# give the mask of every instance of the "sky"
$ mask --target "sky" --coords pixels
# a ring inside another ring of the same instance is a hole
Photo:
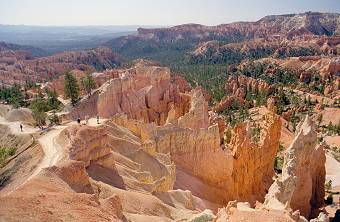
[[[340,0],[0,0],[0,24],[23,25],[39,25],[70,26],[77,25],[81,26],[88,25],[155,25],[168,26],[189,23],[198,23],[208,25],[214,25],[239,21],[255,21],[266,15],[279,14],[296,13],[309,11],[332,12],[340,13]]]

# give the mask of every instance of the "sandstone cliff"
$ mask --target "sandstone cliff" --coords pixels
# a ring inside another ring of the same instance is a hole
[[[161,125],[166,122],[168,113],[170,109],[174,109],[176,113],[175,115],[177,118],[187,112],[190,101],[190,97],[181,93],[179,86],[172,83],[169,69],[155,66],[146,66],[138,64],[131,69],[118,71],[117,76],[106,83],[90,96],[82,100],[76,108],[70,114],[70,118],[75,118],[88,116],[92,117],[98,115],[102,117],[109,117],[119,113],[123,113],[127,114],[129,118],[144,120],[146,122],[155,122]]]
[[[251,133],[251,128],[246,124],[241,124],[235,128],[231,142],[224,150],[221,144],[221,138],[218,124],[212,125],[205,128],[202,124],[199,128],[191,123],[185,124],[181,120],[191,118],[203,124],[206,116],[200,115],[199,106],[206,107],[206,102],[203,103],[191,103],[191,110],[175,122],[162,126],[156,126],[153,124],[146,124],[142,122],[128,119],[121,116],[113,119],[116,123],[133,131],[136,135],[140,135],[142,139],[147,146],[145,146],[149,153],[158,153],[169,154],[179,170],[177,174],[177,188],[195,190],[195,195],[216,203],[226,203],[230,200],[236,199],[249,201],[253,203],[257,200],[262,201],[267,190],[272,182],[274,157],[275,157],[279,144],[281,125],[279,117],[272,113],[268,114],[261,128],[261,134],[258,143],[254,143]],[[187,178],[193,177],[192,185],[189,181],[181,180],[183,174],[188,174]],[[197,183],[204,187],[210,187],[210,189],[198,189],[192,186]],[[199,97],[192,97],[200,101],[204,101],[202,93]],[[193,118],[193,113],[198,115]]]
[[[323,206],[325,175],[325,153],[323,144],[319,145],[316,144],[317,140],[315,126],[311,119],[307,116],[303,123],[299,127],[295,139],[285,153],[282,175],[276,180],[270,188],[265,201],[265,206],[269,208],[281,210],[286,209],[299,210],[304,217],[308,218],[311,216],[316,216],[317,209]]]

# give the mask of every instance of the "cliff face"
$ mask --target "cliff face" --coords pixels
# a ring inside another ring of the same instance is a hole
[[[265,117],[265,119],[259,127],[260,129],[260,134],[256,138],[252,135],[252,130],[249,125],[243,124],[237,125],[234,130],[234,135],[232,136],[230,144],[228,146],[231,150],[234,158],[234,162],[232,176],[234,183],[234,189],[232,193],[239,197],[234,199],[236,199],[253,203],[256,200],[263,201],[263,198],[272,182],[272,178],[274,174],[273,167],[274,159],[278,150],[281,126],[281,120],[275,113],[268,113]]]
[[[265,194],[271,183],[271,179],[274,174],[273,163],[279,144],[281,123],[279,117],[272,113],[268,114],[262,125],[258,143],[254,143],[251,133],[251,127],[246,124],[241,124],[235,128],[231,142],[227,147],[221,146],[221,139],[223,135],[224,125],[216,116],[208,114],[208,104],[202,91],[198,89],[185,93],[180,91],[178,86],[173,84],[170,77],[170,71],[166,68],[137,64],[134,68],[120,71],[117,78],[111,80],[105,84],[92,96],[83,100],[71,113],[70,117],[99,115],[105,117],[111,117],[117,114],[125,114],[125,117],[119,116],[114,118],[114,122],[122,127],[127,128],[140,138],[144,148],[151,154],[160,153],[169,155],[181,172],[187,173],[196,178],[204,185],[213,187],[215,193],[214,197],[209,197],[206,190],[197,191],[197,194],[213,202],[222,203],[235,199],[246,200],[253,203],[257,200],[263,200]],[[270,89],[252,79],[240,77],[236,82],[243,87],[252,87],[263,90]],[[184,185],[190,187],[189,183]]]
[[[316,145],[317,140],[315,126],[308,116],[307,116],[305,120],[298,128],[295,139],[285,153],[282,175],[276,180],[270,188],[265,201],[265,205],[269,208],[282,210],[286,208],[290,208],[294,210],[299,210],[304,217],[308,218],[311,216],[316,216],[318,208],[323,207],[325,175],[325,164],[326,158],[323,144],[319,145]]]
[[[94,179],[111,185],[123,189],[142,191],[151,193],[156,192],[166,192],[173,189],[173,185],[175,180],[175,166],[171,161],[170,157],[166,155],[159,156],[157,153],[150,154],[144,150],[140,138],[131,133],[126,129],[119,126],[114,123],[108,123],[100,127],[71,127],[66,130],[60,135],[59,139],[66,149],[68,154],[69,159],[83,162],[86,168],[88,175]]]
[[[262,201],[267,190],[272,182],[274,158],[278,149],[280,134],[280,121],[278,117],[273,114],[269,114],[263,127],[259,144],[253,144],[249,128],[244,124],[238,126],[234,129],[234,133],[230,144],[223,150],[220,144],[220,137],[218,125],[214,125],[207,128],[194,129],[175,124],[175,125],[156,126],[152,124],[145,124],[124,118],[120,117],[115,118],[115,122],[122,126],[134,131],[135,135],[141,135],[142,141],[147,144],[147,149],[152,153],[160,153],[167,154],[169,153],[177,168],[199,179],[203,185],[210,187],[211,190],[199,190],[195,195],[213,202],[222,204],[234,199],[245,200],[255,204],[255,200]],[[187,181],[186,189],[196,189],[190,186],[190,181]],[[184,184],[184,181],[176,181],[180,184]],[[215,195],[209,196],[209,192],[213,192]],[[184,189],[181,185],[176,188]],[[184,117],[191,114],[187,113]]]
[[[89,97],[82,100],[75,110],[70,113],[71,118],[75,118],[89,116],[94,116],[98,115],[102,117],[109,117],[116,114],[121,113],[127,114],[129,118],[144,120],[146,122],[155,122],[161,125],[166,122],[168,113],[170,109],[174,109],[177,118],[187,111],[191,98],[180,93],[179,86],[172,83],[169,69],[153,66],[142,66],[136,65],[133,69],[121,70],[116,77],[107,82]]]

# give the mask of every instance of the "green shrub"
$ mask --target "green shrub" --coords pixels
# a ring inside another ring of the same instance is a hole
[[[284,161],[282,157],[276,156],[275,158],[274,165],[274,169],[277,173],[281,173],[282,172],[283,164]]]
[[[52,116],[51,114],[48,118],[51,124],[54,125],[60,125],[60,121],[61,122],[59,117],[58,116],[54,111],[52,114]]]
[[[0,167],[2,167],[5,162],[9,157],[14,155],[17,149],[14,147],[0,147]]]

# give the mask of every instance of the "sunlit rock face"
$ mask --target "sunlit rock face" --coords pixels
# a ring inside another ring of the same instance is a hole
[[[270,188],[265,200],[265,205],[269,208],[282,210],[288,208],[295,210],[299,210],[304,217],[308,218],[311,216],[316,216],[318,208],[323,207],[325,175],[325,162],[326,160],[324,148],[324,144],[317,145],[317,135],[315,129],[315,125],[309,117],[307,116],[303,123],[298,128],[295,139],[285,153],[284,163],[283,167],[282,174],[273,184]]]
[[[208,121],[207,104],[201,92],[193,90],[189,111],[182,116],[172,121],[163,126],[158,126],[152,123],[145,123],[141,121],[128,119],[126,115],[113,117],[113,121],[119,125],[129,129],[136,135],[140,137],[144,148],[151,154],[160,153],[165,154],[169,154],[176,165],[177,177],[175,187],[183,189],[195,190],[195,194],[209,201],[222,204],[234,199],[246,200],[254,204],[256,200],[263,201],[265,194],[272,182],[272,178],[274,174],[273,167],[274,158],[276,154],[279,144],[281,122],[277,115],[270,113],[265,117],[259,137],[258,142],[254,142],[248,124],[241,124],[235,127],[231,141],[227,147],[221,146],[220,129],[218,123],[210,125]],[[201,188],[197,189],[197,184],[200,184]],[[181,176],[188,174],[187,178]],[[195,182],[190,181],[191,176]]]
[[[252,137],[250,124],[245,123],[239,124],[234,128],[230,144],[223,144],[223,137],[224,125],[217,115],[208,113],[208,104],[205,93],[200,89],[195,89],[189,92],[182,92],[179,85],[174,84],[171,78],[169,69],[137,63],[133,68],[121,71],[116,77],[105,84],[95,92],[93,96],[84,99],[71,113],[72,118],[97,115],[108,118],[113,118],[114,123],[128,129],[141,139],[141,143],[146,152],[153,156],[159,153],[163,155],[169,155],[178,170],[175,188],[194,190],[196,195],[215,203],[222,204],[234,199],[248,201],[253,204],[257,200],[262,202],[274,175],[273,166],[274,160],[279,144],[281,122],[278,116],[271,112],[265,116],[256,143]],[[270,90],[251,80],[240,78],[239,82],[243,87],[251,86],[265,90]],[[192,176],[197,183],[182,180],[184,174]]]
[[[94,116],[98,115],[107,118],[119,113],[125,113],[129,118],[142,120],[146,122],[154,122],[162,126],[166,122],[168,113],[171,108],[176,111],[175,115],[177,118],[187,112],[190,101],[190,97],[181,93],[180,89],[186,89],[186,87],[172,83],[169,69],[167,68],[138,64],[134,67],[127,70],[121,70],[116,77],[107,82],[90,96],[83,99],[77,107],[70,114],[70,118],[83,118],[86,116]]]

